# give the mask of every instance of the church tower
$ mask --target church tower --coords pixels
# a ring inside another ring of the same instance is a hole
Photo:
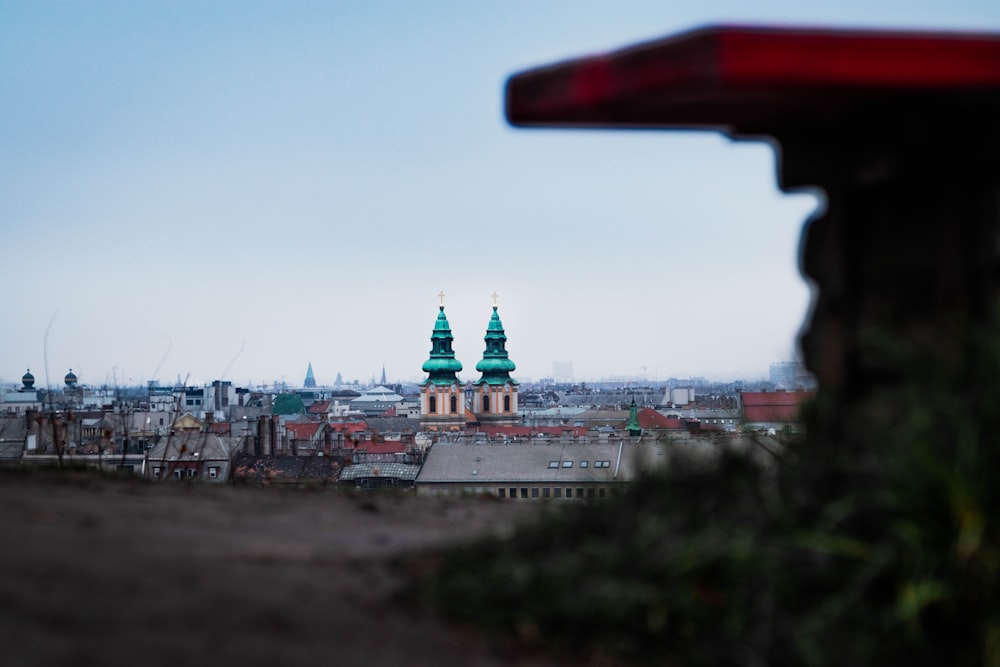
[[[475,384],[473,395],[473,411],[482,425],[516,425],[520,423],[520,416],[518,412],[518,382],[510,377],[510,372],[515,371],[515,364],[509,357],[505,347],[507,338],[497,311],[495,293],[493,311],[484,338],[486,345],[482,360],[477,363],[476,370],[481,373],[481,377]]]
[[[449,323],[445,315],[443,303],[439,307],[439,311],[431,337],[432,347],[429,359],[422,365],[422,370],[430,375],[420,385],[420,415],[419,420],[422,429],[436,431],[450,431],[463,430],[465,426],[465,406],[463,389],[456,375],[462,369],[462,365],[456,358],[452,347],[453,339]]]

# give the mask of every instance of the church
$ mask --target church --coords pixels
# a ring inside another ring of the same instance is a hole
[[[421,368],[429,375],[420,385],[420,422],[422,430],[435,431],[462,431],[470,423],[494,426],[505,426],[521,424],[518,409],[518,382],[509,375],[516,368],[506,349],[507,338],[498,313],[495,294],[492,314],[488,323],[484,340],[486,344],[482,359],[474,367],[482,376],[472,384],[470,400],[466,400],[466,389],[456,375],[464,368],[453,350],[453,336],[444,310],[443,294],[439,294],[442,300],[431,336],[432,347],[429,358]]]

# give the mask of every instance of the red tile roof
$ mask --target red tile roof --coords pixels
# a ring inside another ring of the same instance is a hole
[[[324,400],[320,401],[315,401],[309,406],[308,413],[313,414],[324,414],[328,411],[330,406],[332,402],[331,400]]]
[[[743,405],[743,416],[744,422],[755,423],[778,422],[795,422],[799,420],[799,410],[801,405],[815,396],[815,392],[809,391],[777,391],[775,392],[741,392],[741,398]]]
[[[654,409],[648,408],[643,408],[637,411],[638,420],[642,429],[683,429],[684,426],[680,418],[669,418]]]
[[[402,453],[406,452],[406,444],[399,441],[390,441],[378,442],[368,441],[363,443],[359,443],[355,448],[373,454],[379,454]]]
[[[296,440],[312,440],[316,438],[319,430],[326,424],[322,422],[296,423],[289,423],[285,424],[286,431],[290,437]]]
[[[334,422],[329,424],[329,426],[334,432],[359,433],[364,432],[368,429],[368,425],[364,422]]]

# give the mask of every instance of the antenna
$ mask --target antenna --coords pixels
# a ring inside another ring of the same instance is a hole
[[[50,408],[51,406],[51,387],[49,383],[47,353],[47,343],[50,330],[57,314],[60,311],[57,309],[52,315],[44,334],[43,343],[43,355],[45,378],[46,389],[50,397]]]
[[[245,347],[246,339],[244,338],[240,348],[236,354],[229,363],[223,372],[219,379],[223,380],[229,372],[232,366],[242,353]]]
[[[159,372],[163,365],[172,348],[172,339],[167,334],[162,336],[168,340],[168,345],[166,350],[163,355],[159,363],[155,369],[150,379],[156,380]]]

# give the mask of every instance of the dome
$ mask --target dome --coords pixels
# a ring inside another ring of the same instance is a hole
[[[479,361],[474,369],[483,373],[509,373],[516,370],[515,362],[505,357],[486,357]]]
[[[24,390],[32,390],[35,380],[34,376],[30,373],[30,369],[27,369],[26,373],[22,377],[22,382],[24,386]]]
[[[66,386],[71,387],[75,386],[78,380],[77,376],[72,372],[71,368],[68,373],[65,375],[64,380]]]

